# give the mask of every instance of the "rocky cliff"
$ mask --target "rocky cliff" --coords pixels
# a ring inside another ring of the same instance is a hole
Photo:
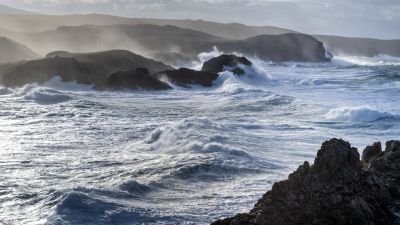
[[[390,141],[386,143],[386,149],[382,151],[381,144],[377,143],[364,149],[362,161],[356,148],[351,147],[350,143],[337,139],[333,139],[322,144],[313,165],[306,162],[302,165],[284,181],[278,182],[273,185],[272,190],[268,191],[255,205],[249,213],[239,214],[231,218],[214,222],[213,225],[292,225],[299,224],[332,225],[388,225],[399,224],[400,200],[400,141]]]

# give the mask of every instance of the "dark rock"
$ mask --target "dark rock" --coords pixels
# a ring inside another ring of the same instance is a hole
[[[212,86],[213,81],[217,79],[219,75],[217,73],[206,71],[197,71],[185,68],[179,68],[181,69],[173,70],[168,70],[160,72],[154,75],[157,78],[162,80],[166,78],[168,80],[176,85],[184,87],[188,87],[191,85],[199,85],[203,86],[208,87]]]
[[[237,225],[242,224],[275,225],[319,224],[324,225],[373,225],[378,224],[383,225],[396,224],[400,222],[399,217],[400,207],[398,203],[400,199],[399,193],[400,187],[400,154],[398,141],[387,142],[386,152],[377,153],[380,145],[376,143],[367,149],[364,158],[369,162],[362,162],[368,165],[363,169],[357,150],[351,147],[349,143],[338,139],[333,139],[324,143],[318,153],[313,165],[311,167],[307,161],[289,176],[288,180],[275,183],[270,191],[263,196],[249,213],[218,221],[213,224],[218,225]]]
[[[161,81],[150,75],[148,70],[144,68],[136,68],[138,69],[121,72],[117,72],[110,75],[107,80],[107,87],[114,89],[142,89],[161,90],[172,89],[169,85]]]
[[[393,141],[388,141],[386,144],[385,152],[396,151],[400,151],[400,141],[395,141],[391,140]]]
[[[207,61],[203,64],[202,71],[210,71],[216,73],[222,72],[228,69],[232,72],[237,75],[244,75],[245,73],[242,69],[238,67],[239,65],[252,66],[252,62],[248,60],[248,59],[244,57],[240,57],[233,55],[229,55],[223,54],[223,55],[213,58]]]
[[[368,163],[372,157],[373,158],[376,155],[382,152],[382,147],[380,142],[376,142],[371,146],[367,146],[363,152],[362,155],[362,161]]]
[[[41,84],[48,81],[57,76],[61,77],[64,82],[69,82],[76,81],[77,83],[90,85],[93,84],[98,85],[105,82],[106,76],[102,66],[97,66],[94,64],[85,64],[73,58],[64,58],[59,57],[55,58],[49,58],[29,61],[19,65],[15,68],[4,75],[2,81],[4,85],[12,87],[17,86],[22,86],[26,84],[37,83]]]
[[[145,58],[128,51],[120,50],[109,51],[90,53],[79,53],[57,52],[50,53],[46,58],[10,65],[0,66],[0,75],[2,84],[6,86],[20,86],[32,83],[43,83],[48,81],[57,76],[61,77],[63,81],[68,82],[74,81],[80,84],[93,85],[98,89],[104,89],[107,85],[107,79],[109,74],[119,71],[124,71],[144,67],[149,69],[150,74],[164,70],[172,69],[173,68],[160,62]]]

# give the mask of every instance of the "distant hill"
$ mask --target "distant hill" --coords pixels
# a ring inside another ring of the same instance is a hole
[[[8,38],[0,37],[0,64],[4,64],[6,63],[24,60],[29,60],[37,58],[41,57],[40,56],[27,47],[23,45],[9,39]]]
[[[36,13],[28,11],[17,9],[1,4],[0,5],[0,14],[36,14]]]
[[[322,41],[329,51],[335,55],[346,55],[367,56],[371,57],[379,54],[383,54],[398,57],[400,57],[400,39],[396,40],[384,40],[364,38],[353,38],[333,36],[315,35],[318,40]]]
[[[233,39],[243,39],[263,34],[268,34],[273,35],[277,34],[292,33],[297,31],[270,26],[251,26],[235,23],[226,24],[200,20],[179,20],[161,19],[139,18],[127,18],[108,15],[97,14],[81,15],[0,15],[0,27],[1,27],[11,30],[27,32],[39,32],[49,30],[53,30],[60,26],[67,26],[96,25],[106,25],[125,24],[129,25],[148,24],[163,26],[166,25],[173,25],[181,28],[197,30],[216,36]]]
[[[168,25],[187,30],[191,30],[193,35],[201,35],[198,37],[205,37],[205,41],[208,42],[209,38],[230,40],[241,40],[261,35],[277,35],[289,33],[299,33],[295,31],[271,26],[251,26],[235,23],[228,24],[199,20],[177,20],[161,19],[139,18],[127,18],[108,15],[95,14],[83,15],[62,15],[58,16],[52,15],[12,15],[0,14],[0,36],[5,36],[24,44],[38,51],[43,55],[50,51],[59,50],[65,50],[79,52],[90,51],[94,49],[98,51],[110,49],[110,46],[118,47],[116,46],[126,47],[128,41],[129,45],[128,49],[142,54],[149,55],[139,50],[148,49],[149,46],[140,46],[132,41],[134,39],[152,39],[154,40],[141,41],[139,45],[146,44],[153,44],[162,37],[152,37],[139,36],[136,27],[130,32],[126,31],[137,25],[154,25],[160,27]],[[342,54],[368,56],[372,56],[378,54],[385,54],[393,56],[400,56],[399,44],[399,40],[382,40],[363,38],[349,38],[319,35],[314,36],[324,43],[334,55]],[[173,48],[169,50],[169,55],[159,54],[160,58],[167,59],[174,62],[176,58],[191,59],[179,54],[179,50],[185,48],[185,43],[191,43],[192,36],[189,41],[183,40],[177,35],[172,32],[161,33],[158,35],[163,35],[163,39],[169,40],[165,46],[157,44],[153,47],[160,47],[163,49],[158,52],[165,52],[165,47],[170,47],[170,43],[174,44]],[[69,44],[65,41],[59,42],[65,46],[55,46],[55,38],[68,39],[60,34],[65,33],[70,37],[78,35],[81,40],[84,35],[72,34],[68,33],[68,29],[85,33],[87,38],[85,42],[90,45],[86,45],[79,41],[74,48],[74,43]],[[47,34],[51,36],[49,45],[45,45],[45,41],[50,38],[42,38],[43,34]],[[93,36],[97,40],[102,39],[102,42],[98,42],[90,43]],[[122,29],[125,37],[121,36],[117,38],[116,34],[121,33]],[[95,32],[99,32],[103,35],[101,38],[97,37]],[[138,34],[138,37],[133,38],[131,37]],[[103,45],[93,46],[97,43]],[[172,40],[177,37],[180,40]],[[110,32],[103,32],[106,30],[110,30]],[[36,36],[33,41],[32,36]],[[72,45],[73,49],[69,49]],[[104,27],[100,29],[97,27]]]
[[[311,36],[303,34],[261,35],[251,38],[240,40],[233,40],[214,36],[204,32],[189,29],[185,29],[170,25],[160,26],[146,24],[138,25],[104,25],[100,26],[90,25],[71,27],[64,26],[57,29],[38,33],[20,33],[16,39],[21,42],[26,43],[36,51],[43,55],[49,52],[61,50],[76,52],[85,52],[102,51],[114,49],[126,49],[151,58],[165,61],[166,56],[172,58],[179,56],[184,59],[192,59],[202,52],[212,51],[214,46],[227,53],[236,52],[240,52],[246,55],[266,60],[277,61],[325,61],[325,51],[322,44]],[[160,55],[164,56],[161,58],[154,57]]]

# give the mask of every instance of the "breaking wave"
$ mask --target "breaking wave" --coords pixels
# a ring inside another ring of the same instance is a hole
[[[56,104],[66,102],[72,99],[71,97],[61,92],[48,88],[38,87],[31,90],[29,90],[23,97],[23,99],[26,100],[33,101],[39,104]]]
[[[340,121],[346,121],[367,122],[372,122],[383,119],[393,119],[397,117],[387,112],[384,112],[372,109],[368,107],[353,107],[355,108],[348,107],[344,107],[342,108],[338,108],[332,109],[327,113],[325,117],[329,120]]]
[[[221,125],[217,124],[206,118],[192,117],[164,126],[158,128],[149,134],[145,141],[148,144],[151,151],[155,151],[167,153],[175,153],[196,152],[200,153],[223,152],[234,154],[239,154],[247,155],[245,153],[229,146],[221,143],[229,137],[222,134],[224,129]]]

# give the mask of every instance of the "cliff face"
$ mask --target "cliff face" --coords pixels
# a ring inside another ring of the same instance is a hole
[[[316,35],[318,36],[314,36],[319,40],[324,43],[327,49],[335,55],[340,55],[363,56],[372,57],[381,54],[393,56],[400,57],[400,40],[383,40],[364,38],[351,38],[332,36]]]
[[[230,41],[219,43],[215,43],[214,45],[219,47],[221,50],[229,52],[239,52],[249,56],[253,56],[265,60],[277,62],[291,61],[302,62],[329,62],[330,58],[326,57],[326,52],[323,43],[309,35],[297,33],[287,33],[289,34],[273,35],[262,35],[239,41]]]
[[[268,225],[314,224],[329,225],[373,225],[378,224],[382,225],[399,224],[400,198],[400,141],[390,141],[386,143],[386,149],[382,151],[380,143],[376,143],[372,146],[367,147],[364,151],[362,161],[360,161],[357,149],[351,147],[349,143],[338,139],[333,139],[324,143],[318,153],[313,166],[306,162],[290,175],[288,179],[274,184],[271,191],[267,192],[255,205],[249,213],[237,215],[231,218],[214,222],[213,225],[243,225],[247,224]]]

